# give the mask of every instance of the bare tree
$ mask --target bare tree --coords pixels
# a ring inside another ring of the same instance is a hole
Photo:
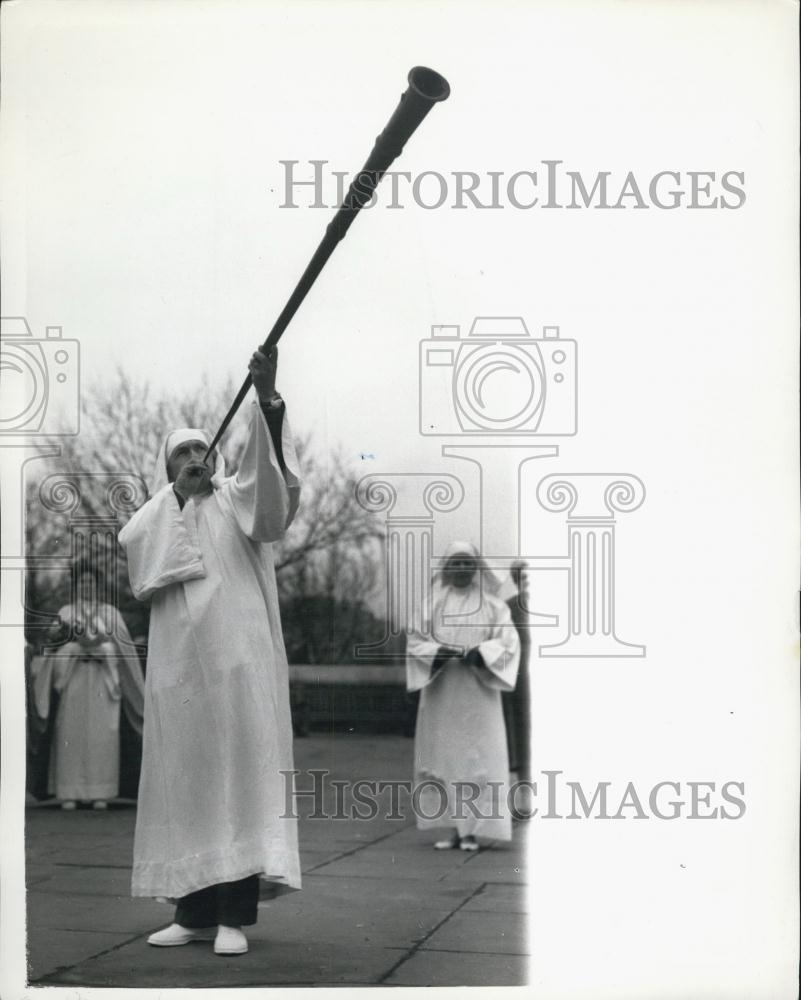
[[[384,635],[384,615],[376,611],[382,554],[378,537],[372,536],[356,543],[335,541],[328,547],[309,554],[303,559],[287,564],[278,578],[286,646],[291,661],[312,663],[353,663],[356,645],[377,642]]]
[[[133,474],[148,484],[152,474],[154,461],[165,434],[172,428],[183,426],[216,428],[224,410],[224,402],[234,396],[237,388],[230,376],[222,388],[212,389],[205,375],[196,387],[181,394],[163,392],[157,396],[147,383],[133,379],[119,366],[112,377],[89,385],[82,395],[82,425],[85,429],[76,437],[63,439],[64,445],[58,465],[64,471],[97,473],[101,472]],[[220,446],[229,468],[237,468],[245,437],[245,410],[241,409]]]
[[[232,381],[214,391],[204,378],[196,388],[181,394],[154,392],[150,385],[134,380],[119,368],[112,377],[86,387],[82,401],[82,429],[79,436],[61,439],[62,455],[39,465],[41,475],[27,486],[27,536],[29,556],[69,556],[69,525],[66,516],[45,505],[41,488],[47,477],[56,473],[78,477],[82,515],[100,517],[108,514],[104,475],[124,475],[141,482],[140,495],[144,501],[154,462],[166,430],[177,426],[216,427],[227,400],[233,397],[237,388]],[[297,609],[296,596],[326,595],[331,615],[349,608],[355,630],[368,616],[368,606],[374,594],[381,532],[373,516],[363,509],[355,496],[356,479],[340,449],[329,455],[318,455],[308,434],[296,438],[302,485],[301,508],[285,539],[277,547],[276,562],[282,604]],[[54,612],[64,596],[65,577],[46,568],[29,572],[28,604],[32,611]],[[237,469],[246,436],[247,417],[241,409],[220,446],[230,474]],[[131,627],[141,633],[147,612],[131,598],[122,552],[118,552],[116,590],[121,611],[136,619]],[[330,655],[343,656],[350,638],[342,639]],[[337,589],[350,603],[338,605]]]
[[[353,662],[355,645],[381,639],[384,630],[383,613],[376,610],[380,606],[379,575],[383,565],[382,539],[385,533],[376,518],[362,507],[356,496],[357,477],[339,447],[325,455],[315,454],[307,436],[299,442],[298,450],[303,487],[301,508],[277,554],[278,582],[286,644],[290,660],[297,662],[322,663]]]
[[[362,507],[356,496],[356,485],[358,480],[339,447],[327,455],[315,454],[311,439],[308,435],[297,440],[297,448],[303,485],[303,502],[282,546],[276,565],[278,569],[286,569],[308,560],[311,555],[337,546],[339,551],[349,546],[357,550],[368,547],[371,540],[384,536],[375,518]]]

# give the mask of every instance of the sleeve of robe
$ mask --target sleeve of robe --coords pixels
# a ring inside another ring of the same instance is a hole
[[[147,600],[158,589],[173,583],[201,578],[206,575],[198,542],[194,516],[189,504],[182,510],[171,484],[167,484],[138,510],[120,532],[118,538],[127,555],[131,587],[135,597],[141,601]]]
[[[33,658],[31,664],[30,671],[33,688],[33,704],[40,723],[46,724],[51,708],[51,696],[53,691],[60,693],[68,682],[73,669],[75,657],[81,650],[75,641],[62,642],[60,646],[51,647],[49,651]],[[65,605],[58,610],[58,621],[71,623],[73,615],[73,605]]]
[[[447,653],[442,645],[434,638],[425,636],[418,632],[411,632],[407,638],[406,661],[406,672],[407,690],[411,692],[417,691],[431,683],[437,675],[439,669],[452,654]]]
[[[51,693],[54,681],[54,661],[51,656],[43,655],[33,656],[30,666],[30,674],[32,682],[33,698],[33,703],[38,723],[45,724],[49,716],[51,701]]]
[[[484,666],[473,668],[476,677],[487,686],[504,691],[511,691],[515,689],[520,658],[520,642],[517,629],[512,620],[510,610],[504,602],[497,600],[493,602],[494,620],[489,637],[474,647],[480,653]]]
[[[517,631],[512,622],[508,606],[494,599],[491,604],[494,619],[489,636],[475,647],[481,655],[484,666],[471,668],[478,679],[489,687],[505,691],[514,690],[519,665],[520,647]],[[407,691],[418,691],[436,679],[441,647],[440,643],[432,637],[413,632],[408,636],[406,662]]]
[[[226,480],[222,488],[226,491],[241,530],[252,540],[260,542],[274,542],[281,538],[294,517],[298,507],[300,490],[299,467],[290,426],[284,409],[280,433],[282,456],[278,456],[265,416],[255,400],[251,405],[250,428],[236,476]]]

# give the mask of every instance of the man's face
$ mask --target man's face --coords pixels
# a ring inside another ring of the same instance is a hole
[[[444,574],[445,582],[459,589],[463,589],[469,587],[477,571],[477,560],[468,554],[457,554],[449,559]]]
[[[190,462],[202,462],[208,446],[204,442],[191,440],[182,443],[175,447],[170,454],[167,463],[168,480],[173,483],[178,477],[184,467]],[[205,470],[200,474],[197,492],[201,494],[210,492],[212,488],[211,480],[216,462],[216,451],[213,451],[209,457]]]

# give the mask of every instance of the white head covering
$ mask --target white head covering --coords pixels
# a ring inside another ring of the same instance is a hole
[[[436,587],[445,586],[443,575],[447,562],[456,555],[466,555],[474,559],[477,565],[477,573],[473,580],[471,585],[480,585],[492,594],[496,594],[501,585],[501,578],[495,570],[488,568],[477,547],[469,541],[454,541],[446,549],[443,555],[443,566],[434,573],[433,581]]]
[[[153,473],[151,477],[151,497],[168,484],[167,462],[172,453],[178,445],[190,441],[199,441],[208,446],[211,439],[205,430],[197,428],[180,428],[169,433],[165,436],[157,456]],[[216,454],[215,470],[212,477],[213,486],[218,487],[225,476],[225,461],[218,448]]]

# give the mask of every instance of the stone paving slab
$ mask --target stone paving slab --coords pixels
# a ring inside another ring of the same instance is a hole
[[[411,816],[398,819],[299,820],[303,890],[261,906],[258,925],[247,930],[252,949],[246,956],[218,957],[207,942],[167,950],[146,945],[148,933],[171,922],[172,906],[130,897],[132,844],[136,815],[134,807],[116,804],[104,814],[82,809],[72,813],[34,805],[25,816],[29,912],[30,978],[37,985],[56,984],[154,988],[193,987],[418,985],[504,985],[524,982],[523,959],[513,949],[525,948],[526,872],[523,862],[524,832],[517,824],[514,841],[475,853],[432,851],[437,831],[417,831]],[[413,743],[401,737],[348,738],[339,734],[302,740],[296,754],[298,768],[328,766],[336,778],[348,778],[369,771],[383,778],[408,775]]]
[[[128,842],[111,846],[100,845],[96,846],[84,844],[81,848],[71,848],[63,847],[52,852],[48,858],[50,863],[56,865],[60,864],[77,865],[96,867],[106,866],[126,868],[131,868],[131,853],[130,840]]]
[[[421,950],[436,950],[525,955],[530,953],[530,949],[525,918],[502,913],[470,912],[460,910],[435,931],[421,946]]]
[[[290,912],[294,910],[305,910],[309,905],[330,911],[334,907],[362,906],[368,900],[377,900],[383,907],[391,904],[403,907],[428,907],[454,911],[482,887],[480,882],[450,885],[440,882],[430,884],[421,896],[420,883],[402,878],[383,877],[374,883],[350,880],[328,875],[321,872],[304,878],[304,890],[263,905],[259,910],[271,915],[273,909]]]
[[[428,952],[420,950],[405,961],[386,979],[384,985],[391,986],[454,986],[491,987],[527,985],[528,980],[528,957],[515,955],[472,954],[461,952]]]
[[[51,875],[51,870],[45,870],[31,871],[29,868],[26,872],[26,885],[29,891],[34,886],[50,879]]]
[[[247,933],[251,941],[262,940],[267,943],[289,945],[298,941],[314,941],[349,948],[353,945],[371,945],[408,949],[425,940],[452,912],[452,908],[436,909],[420,906],[406,908],[388,905],[375,895],[371,900],[339,906],[334,921],[330,909],[309,903],[292,911],[282,907],[278,901],[271,913],[260,913],[259,923]]]
[[[341,857],[344,851],[318,850],[310,850],[301,848],[301,868],[302,874],[306,874],[317,868]]]
[[[401,821],[387,819],[381,820],[377,819],[369,822],[362,821],[330,820],[326,821],[316,820],[298,821],[298,839],[300,848],[319,849],[327,847],[340,847],[344,849],[382,842],[386,839],[393,839],[406,826]]]
[[[99,898],[89,895],[80,896],[30,893],[28,897],[28,925],[40,928],[66,930],[116,932],[125,933],[142,933],[164,918],[167,912],[163,905],[151,899],[126,899],[123,906],[116,897]]]
[[[531,871],[524,861],[522,849],[507,849],[492,848],[473,855],[468,864],[453,869],[445,874],[444,881],[458,881],[463,879],[476,880],[492,883],[501,883],[515,885],[525,885],[531,883]]]
[[[467,901],[461,912],[494,912],[512,914],[527,914],[531,912],[531,897],[527,886],[518,886],[495,884],[487,884]]]
[[[370,850],[394,850],[401,846],[420,847],[429,850],[433,850],[433,844],[439,837],[429,831],[424,832],[417,830],[413,824],[402,824],[398,821],[396,829],[387,837],[373,841],[370,845]]]
[[[465,852],[441,852],[400,849],[394,852],[373,852],[369,847],[361,851],[329,862],[316,869],[317,873],[350,878],[372,878],[397,877],[437,881],[455,872],[466,868],[469,857]],[[484,881],[480,873],[478,877],[468,878],[469,881]]]
[[[354,945],[345,949],[339,944],[311,942],[307,939],[277,946],[252,938],[249,953],[241,956],[215,956],[211,943],[196,943],[176,948],[156,948],[138,940],[111,953],[76,965],[57,979],[59,983],[87,986],[123,987],[135,984],[137,988],[170,988],[194,985],[210,988],[234,985],[240,987],[269,985],[314,986],[322,982],[340,986],[346,984],[375,984],[396,965],[405,953],[404,949]]]
[[[341,878],[378,881],[385,875],[395,877],[397,872],[405,868],[404,877],[413,880],[426,884],[443,879],[448,869],[432,873],[429,869],[419,868],[403,865],[403,861],[387,864],[377,861],[361,861],[357,859],[345,858],[345,859],[325,865],[315,871],[324,874],[328,874]]]
[[[343,850],[382,842],[387,837],[392,838],[397,831],[398,824],[382,830],[376,825],[371,832],[365,825],[351,826],[347,829],[338,821],[329,822],[323,827],[319,821],[310,821],[305,825],[299,822],[299,846],[304,849],[333,849],[338,848]]]
[[[28,887],[29,894],[41,892],[51,894],[65,893],[70,895],[113,896],[121,900],[130,900],[131,878],[131,867],[107,868],[94,868],[90,866],[53,867],[50,877]]]
[[[31,929],[29,924],[28,945],[29,979],[34,981],[48,975],[65,966],[75,967],[76,963],[80,963],[92,956],[122,944],[130,938],[130,934],[111,933],[94,931],[90,932],[75,930],[60,930],[56,933],[37,929],[35,933],[31,933]]]

